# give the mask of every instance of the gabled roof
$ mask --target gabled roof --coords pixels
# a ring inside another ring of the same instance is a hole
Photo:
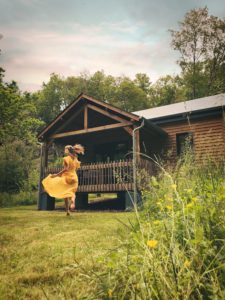
[[[137,122],[141,119],[140,117],[132,113],[127,112],[110,104],[81,93],[78,97],[65,108],[59,115],[42,130],[38,135],[38,139],[40,139],[44,136],[47,135],[50,130],[52,130],[63,122],[64,122],[67,117],[67,115],[72,112],[71,111],[76,109],[77,106],[83,101],[85,101],[104,108],[104,109],[113,113],[119,115],[125,119],[132,121]]]
[[[213,109],[225,106],[225,93],[221,94],[220,94],[212,96],[201,98],[196,99],[178,103],[152,108],[134,112],[132,113],[142,117],[143,117],[149,120],[153,120],[154,119],[173,116],[182,114],[189,113],[189,114],[193,112],[209,110],[209,109]]]

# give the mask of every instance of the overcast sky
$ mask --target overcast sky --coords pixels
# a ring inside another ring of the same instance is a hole
[[[153,82],[161,76],[168,74],[174,75],[180,71],[176,63],[179,54],[170,47],[171,38],[168,29],[178,29],[178,22],[182,20],[186,12],[192,9],[207,6],[210,14],[221,17],[225,17],[225,0],[219,0],[106,0],[0,0],[0,50],[1,48],[0,64],[6,71],[6,81],[16,80],[22,90],[34,91],[39,89],[43,83],[48,81],[50,74],[54,72],[63,76],[78,75],[82,72],[88,71],[92,74],[98,70],[104,70],[106,74],[110,74],[114,76],[125,75],[132,77],[137,73],[147,73]]]

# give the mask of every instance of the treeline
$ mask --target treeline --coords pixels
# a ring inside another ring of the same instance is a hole
[[[82,92],[131,112],[148,108],[225,92],[225,20],[214,16],[210,16],[207,8],[192,10],[186,14],[177,31],[171,30],[171,44],[174,49],[180,52],[180,58],[178,62],[182,70],[179,75],[169,75],[159,78],[154,84],[146,73],[137,73],[134,79],[125,76],[114,77],[110,75],[106,75],[103,70],[98,71],[93,74],[83,73],[77,76],[72,76],[65,78],[57,74],[51,74],[49,81],[43,84],[41,89],[35,93],[21,92],[15,81],[8,83],[4,81],[4,70],[0,68],[0,205],[5,205],[5,202],[12,201],[10,195],[23,192],[22,198],[30,199],[33,194],[37,189],[39,161],[39,146],[36,139],[37,133]]]

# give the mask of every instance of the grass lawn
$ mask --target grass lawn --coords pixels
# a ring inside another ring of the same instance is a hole
[[[100,259],[110,251],[115,251],[119,244],[118,234],[126,234],[128,229],[120,222],[127,223],[134,218],[133,213],[110,212],[75,212],[69,217],[65,217],[65,212],[59,211],[48,212],[46,211],[37,211],[35,206],[26,206],[13,208],[0,209],[0,237],[1,253],[0,257],[1,261],[0,276],[0,299],[8,300],[21,299],[105,299],[102,295],[95,295],[95,287],[88,278],[88,271],[101,268],[102,260]]]

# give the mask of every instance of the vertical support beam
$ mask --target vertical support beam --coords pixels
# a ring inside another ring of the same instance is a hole
[[[138,129],[135,133],[136,137],[135,135],[135,143],[136,141],[135,145],[136,159],[137,163],[140,159],[140,132]]]
[[[48,144],[45,142],[43,145],[43,168],[45,172],[46,167],[47,169],[48,163]]]
[[[133,176],[134,194],[134,207],[136,210],[137,200],[137,181],[136,174],[137,168],[136,170],[137,164],[137,152],[140,153],[140,138],[139,133],[137,137],[136,133],[144,126],[144,120],[143,118],[141,125],[139,127],[135,127],[133,131]],[[136,137],[138,138],[138,142],[136,141]],[[137,147],[139,148],[136,148]],[[140,157],[140,154],[139,155]]]
[[[44,173],[43,166],[43,143],[40,143],[41,148],[40,153],[40,168],[39,179],[38,194],[38,198],[37,209],[40,210],[41,208],[41,199],[42,187],[41,183],[43,176],[43,171]]]
[[[85,105],[84,110],[84,129],[87,129],[88,127],[88,107],[89,106]]]

